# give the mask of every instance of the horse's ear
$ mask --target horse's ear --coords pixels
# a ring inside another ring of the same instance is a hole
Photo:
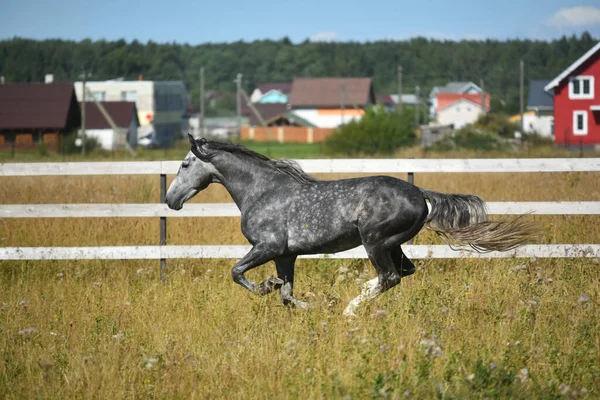
[[[188,134],[188,138],[190,142],[191,145],[196,147],[197,145],[197,144],[193,136],[189,133]]]

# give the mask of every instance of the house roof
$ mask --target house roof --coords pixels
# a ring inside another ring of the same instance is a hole
[[[402,94],[402,100],[403,104],[407,104],[412,105],[420,104],[421,102],[418,97],[414,94]],[[398,96],[397,94],[393,94],[389,96],[392,101],[394,104],[398,104]]]
[[[443,86],[437,86],[432,89],[431,96],[435,95],[437,93],[461,93],[469,86],[474,86],[480,90],[482,89],[474,83],[469,81],[456,81],[454,82],[450,82]]]
[[[22,84],[6,84],[0,85],[0,129],[10,130],[17,129],[46,129],[69,130],[79,127],[81,119],[73,86],[72,84],[60,84],[24,83]]]
[[[548,80],[533,80],[530,82],[528,99],[527,108],[548,109],[553,109],[553,97],[543,89],[547,86],[549,82]]]
[[[447,103],[443,106],[442,107],[438,107],[438,112],[439,112],[458,103],[469,103],[477,107],[482,108],[483,108],[480,101],[475,101],[470,98],[463,97],[459,97],[461,98],[458,98],[453,101]],[[484,108],[487,110],[489,109],[489,105]]]
[[[138,118],[135,102],[116,101],[114,102],[100,102],[112,119],[117,127],[122,128],[128,128],[133,117],[138,127],[140,124]],[[110,125],[98,107],[94,102],[86,102],[85,112],[86,110],[86,129],[111,129]],[[80,109],[82,103],[78,103]]]
[[[375,98],[372,86],[371,78],[294,78],[289,101],[292,107],[309,107],[340,108],[341,104],[341,88],[344,87],[344,107],[353,107],[355,103],[359,107],[364,107],[368,104],[375,103]]]
[[[263,94],[268,92],[272,90],[277,90],[282,93],[286,94],[290,93],[292,86],[292,82],[267,82],[263,83],[256,83],[255,88],[259,89]]]
[[[436,95],[437,99],[437,108],[436,112],[457,102],[464,99],[481,106],[481,94],[449,93],[439,93]],[[490,102],[489,93],[485,93],[485,108],[488,109],[490,108]]]
[[[553,80],[544,87],[544,90],[547,92],[553,89],[558,86],[561,82],[571,74],[578,68],[587,61],[593,56],[600,51],[600,41],[598,43],[566,69]]]
[[[253,105],[262,117],[264,121],[268,121],[279,115],[284,114],[288,112],[287,104],[283,103],[258,103]],[[249,126],[262,126],[260,121],[255,114],[255,113],[250,110],[248,115],[249,117]]]

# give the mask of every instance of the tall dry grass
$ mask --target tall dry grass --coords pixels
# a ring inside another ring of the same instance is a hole
[[[299,260],[295,293],[315,307],[306,312],[284,308],[276,294],[259,299],[233,283],[229,273],[234,260],[169,260],[166,284],[158,282],[158,261],[0,261],[0,398],[354,398],[600,398],[600,267],[598,259],[431,260],[418,262],[417,272],[361,310],[357,319],[349,321],[340,316],[344,307],[374,271],[367,261],[325,260]],[[475,193],[489,201],[574,201],[599,199],[598,173],[567,173],[557,174],[416,174],[416,185],[443,192]],[[159,228],[157,219],[115,218],[84,219],[0,219],[0,246],[57,246],[158,244]],[[66,177],[2,178],[2,203],[35,203],[158,202],[158,177]],[[237,218],[169,218],[168,244],[245,244]],[[538,243],[600,243],[600,217],[583,216],[535,216],[544,231]],[[230,202],[222,187],[213,186],[193,200],[203,202]],[[247,274],[257,282],[276,271],[270,263]],[[417,243],[441,243],[432,234],[424,233],[415,238]]]

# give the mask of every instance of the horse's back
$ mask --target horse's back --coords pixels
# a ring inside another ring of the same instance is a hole
[[[305,185],[291,195],[286,214],[288,247],[291,252],[309,253],[336,252],[352,248],[362,244],[362,233],[372,228],[388,230],[407,229],[418,224],[426,215],[427,208],[420,189],[402,180],[386,176],[347,179],[334,181],[321,181]]]

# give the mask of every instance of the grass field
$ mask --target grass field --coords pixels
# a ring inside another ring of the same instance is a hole
[[[296,295],[315,306],[307,312],[285,308],[276,294],[262,298],[250,295],[229,278],[234,260],[169,260],[166,284],[158,282],[158,261],[70,261],[0,262],[0,398],[290,398],[416,398],[600,398],[600,259],[425,260],[418,262],[418,271],[393,289],[359,310],[359,317],[350,321],[340,315],[347,302],[359,292],[360,284],[375,274],[368,261],[324,260],[299,260],[297,270]],[[415,174],[416,185],[444,192],[475,193],[490,201],[594,201],[600,198],[599,173],[527,174]],[[158,219],[96,218],[92,219],[0,219],[0,246],[158,245],[159,227]],[[153,203],[158,201],[158,176],[122,176],[118,177],[33,177],[0,179],[3,203]],[[168,244],[247,244],[239,230],[239,218],[169,218]],[[600,218],[596,216],[558,216],[531,217],[544,229],[536,243],[600,243]],[[222,186],[213,186],[193,199],[197,202],[230,202]],[[256,282],[276,272],[270,263],[247,274]],[[441,243],[425,231],[417,236],[416,243]],[[340,178],[344,175],[322,175],[324,179]],[[564,156],[544,149],[546,156]]]

